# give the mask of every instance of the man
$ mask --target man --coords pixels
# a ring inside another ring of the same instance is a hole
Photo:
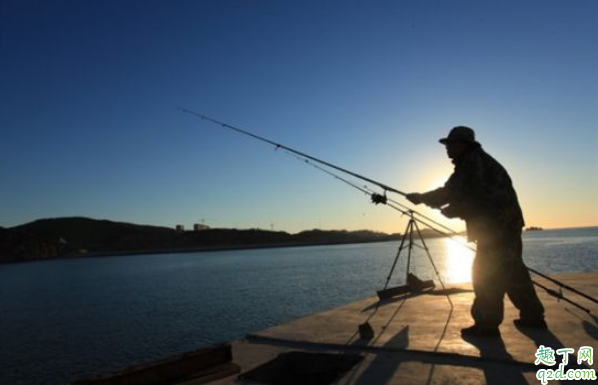
[[[521,234],[524,223],[522,212],[510,178],[506,171],[498,162],[485,152],[476,140],[474,131],[470,127],[460,126],[452,128],[447,138],[440,139],[440,143],[445,145],[448,156],[454,164],[454,171],[443,187],[424,193],[407,194],[407,198],[414,204],[422,203],[440,210],[447,218],[460,218],[466,221],[468,240],[477,243],[477,252],[473,264],[472,279],[475,296],[471,311],[475,324],[461,331],[463,337],[476,336],[500,337],[499,326],[503,319],[503,300],[505,292],[520,312],[520,319],[514,321],[517,327],[547,328],[544,318],[544,309],[536,294],[527,269],[522,261],[522,245]]]

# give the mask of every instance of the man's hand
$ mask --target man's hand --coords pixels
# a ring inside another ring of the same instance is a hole
[[[422,194],[418,193],[409,193],[411,194],[407,194],[406,197],[409,201],[416,205],[423,203],[422,196]]]

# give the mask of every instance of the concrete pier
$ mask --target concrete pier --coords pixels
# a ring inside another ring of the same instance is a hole
[[[589,346],[598,351],[598,304],[563,290],[564,295],[590,310],[589,314],[563,301],[558,301],[537,287],[538,293],[546,309],[546,320],[549,326],[549,331],[516,328],[512,321],[518,317],[518,312],[505,297],[505,319],[500,328],[502,338],[477,338],[465,340],[460,336],[460,329],[472,325],[472,320],[469,312],[473,297],[470,284],[460,285],[449,285],[446,293],[438,292],[392,299],[380,303],[376,296],[248,335],[245,339],[233,343],[233,358],[243,373],[270,361],[282,353],[294,351],[340,354],[359,354],[365,358],[335,383],[345,385],[424,384],[540,384],[535,374],[539,368],[558,369],[558,366],[535,366],[537,348],[541,345],[555,349],[574,348],[574,355],[569,356],[570,368],[598,370],[598,361],[577,363],[577,354],[580,347]],[[555,275],[561,281],[598,299],[598,272]],[[357,326],[368,321],[374,332],[372,339],[360,339]],[[249,383],[232,376],[211,383],[219,385]],[[546,286],[555,286],[540,278],[533,278]],[[581,385],[595,381],[576,381]]]

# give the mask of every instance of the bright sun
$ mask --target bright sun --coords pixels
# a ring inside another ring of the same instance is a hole
[[[466,241],[466,237],[454,237],[453,239],[447,238],[444,240],[447,253],[446,260],[446,281],[455,283],[460,282],[471,282],[471,270],[474,257],[474,252],[465,246]]]

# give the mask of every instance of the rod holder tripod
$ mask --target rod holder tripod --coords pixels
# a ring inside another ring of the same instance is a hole
[[[434,280],[429,280],[423,281],[410,272],[411,258],[414,246],[422,248],[425,252],[433,268],[440,283],[444,288],[444,284],[433,261],[429,250],[421,234],[418,224],[414,217],[414,213],[411,209],[408,213],[410,217],[405,231],[402,237],[400,245],[385,284],[384,289],[377,291],[378,296],[380,300],[388,299],[396,296],[410,293],[413,294],[418,294],[428,290],[433,290],[435,287]],[[389,288],[388,287],[400,256],[405,247],[407,250],[406,285]],[[414,242],[414,232],[422,243],[420,245]]]

